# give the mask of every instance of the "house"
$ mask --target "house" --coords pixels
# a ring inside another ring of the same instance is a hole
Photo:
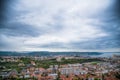
[[[56,79],[58,75],[59,74],[53,73],[55,74],[48,74],[48,76],[52,76],[54,80],[55,79]]]

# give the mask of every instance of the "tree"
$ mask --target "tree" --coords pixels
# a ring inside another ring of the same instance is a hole
[[[60,80],[60,72],[58,72],[58,75],[56,80]]]

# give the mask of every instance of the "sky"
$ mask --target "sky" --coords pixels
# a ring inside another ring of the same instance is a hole
[[[0,51],[110,51],[108,52],[120,51],[120,0],[0,0]]]

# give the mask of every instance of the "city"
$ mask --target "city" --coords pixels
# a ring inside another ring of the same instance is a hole
[[[112,55],[114,56],[107,58],[109,57],[93,57],[75,56],[68,56],[60,55],[58,56],[51,56],[53,57],[47,56],[49,57],[45,56],[1,56],[0,59],[0,76],[1,80],[119,80],[120,78],[120,56],[118,55]]]
[[[0,80],[120,80],[120,0],[0,0]]]

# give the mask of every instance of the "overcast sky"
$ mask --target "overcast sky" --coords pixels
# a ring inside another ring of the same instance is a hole
[[[120,47],[120,37],[119,39],[120,33],[120,0],[0,0],[0,50],[5,51],[34,51],[38,50],[45,51],[43,50],[54,51],[119,51]]]

